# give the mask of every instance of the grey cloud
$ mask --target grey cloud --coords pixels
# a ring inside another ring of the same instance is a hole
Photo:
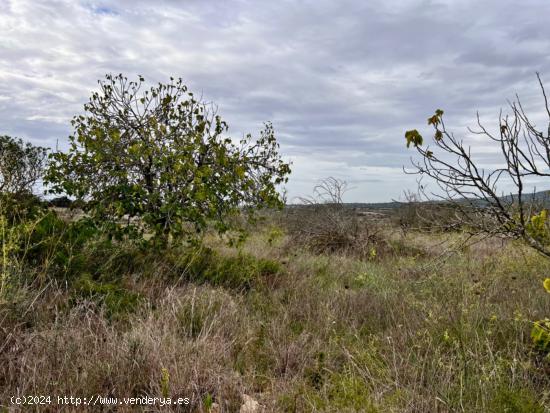
[[[550,45],[550,28],[545,21],[550,12],[550,3],[540,0],[487,2],[418,0],[392,1],[261,1],[243,0],[183,1],[110,0],[86,1],[6,0],[0,3],[0,133],[19,135],[47,145],[64,144],[70,131],[70,118],[80,110],[104,73],[142,74],[151,82],[164,81],[170,76],[183,77],[191,89],[219,105],[219,111],[230,124],[233,136],[258,132],[264,121],[274,121],[284,155],[295,162],[289,188],[291,196],[308,193],[318,179],[331,174],[355,183],[349,201],[377,201],[397,198],[403,189],[413,189],[415,179],[402,174],[403,165],[409,166],[411,153],[403,147],[403,131],[414,127],[429,135],[425,119],[438,107],[445,109],[449,127],[466,135],[466,125],[474,124],[476,109],[489,121],[495,121],[500,108],[518,91],[528,107],[540,112],[540,101],[534,71],[550,74],[550,62],[545,52]],[[495,164],[494,149],[485,142],[472,141],[483,153],[480,159],[489,166]]]

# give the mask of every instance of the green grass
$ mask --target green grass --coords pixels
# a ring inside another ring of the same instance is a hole
[[[491,241],[443,255],[442,236],[435,234],[412,234],[391,240],[395,250],[415,251],[360,259],[351,254],[314,255],[291,244],[282,231],[272,225],[258,230],[237,250],[211,238],[200,248],[179,247],[159,253],[140,250],[127,245],[88,244],[80,253],[77,272],[66,282],[29,283],[32,267],[13,286],[0,307],[4,351],[0,352],[0,400],[22,388],[33,394],[114,394],[118,397],[153,396],[169,391],[171,397],[192,397],[191,411],[201,411],[216,404],[226,411],[238,411],[244,393],[253,397],[268,411],[379,412],[542,412],[550,410],[550,360],[530,342],[531,322],[550,316],[550,296],[540,285],[550,272],[550,263],[520,244]],[[161,384],[160,371],[169,375],[169,386]]]

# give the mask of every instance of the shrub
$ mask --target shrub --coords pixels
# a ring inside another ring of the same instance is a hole
[[[314,195],[309,198],[301,198],[301,205],[287,207],[286,226],[293,244],[305,247],[315,253],[349,252],[364,257],[372,257],[381,244],[380,229],[374,222],[358,216],[354,209],[345,205],[342,198],[347,188],[346,182],[333,178],[327,178],[314,188]]]
[[[44,202],[37,196],[29,192],[24,192],[22,193],[14,194],[0,193],[0,213],[7,221],[11,225],[35,219],[46,212],[47,204]]]
[[[93,300],[104,307],[106,315],[109,319],[121,318],[125,316],[129,313],[135,310],[141,299],[140,295],[134,292],[128,290],[122,287],[119,282],[101,282],[93,279],[92,275],[85,273],[78,278],[71,286],[74,299],[83,298]]]
[[[52,199],[49,201],[49,205],[53,207],[64,208],[70,208],[74,202],[66,196],[60,196],[62,197],[57,197]]]
[[[533,343],[536,348],[545,354],[550,354],[550,319],[546,318],[545,319],[534,322],[531,332],[531,338]],[[544,289],[550,294],[550,278],[546,278],[543,283]]]
[[[90,220],[84,220],[68,223],[59,218],[55,211],[46,211],[34,221],[28,221],[19,225],[19,229],[22,234],[19,250],[19,257],[23,263],[42,272],[57,277],[68,277],[83,270],[84,262],[83,252],[86,245],[92,241],[102,237],[97,228]]]
[[[282,271],[278,262],[266,259],[253,257],[240,251],[237,256],[224,256],[207,247],[189,248],[179,260],[179,264],[187,279],[197,282],[207,282],[214,285],[219,285],[230,288],[241,290],[249,290],[255,283],[263,278],[276,276]]]
[[[404,231],[409,229],[430,232],[445,232],[458,231],[462,229],[461,223],[457,221],[456,217],[458,208],[453,204],[441,202],[431,202],[427,201],[421,202],[420,200],[409,195],[409,199],[398,207],[392,215],[392,221]]]
[[[89,272],[97,278],[101,278],[106,274],[109,279],[116,279],[133,270],[140,262],[139,245],[126,242],[114,242],[104,235],[91,219],[83,219],[72,222],[67,222],[61,219],[54,210],[41,209],[39,213],[35,213],[32,220],[28,217],[11,222],[4,217],[1,221],[3,230],[2,240],[6,254],[4,261],[10,260],[21,268],[26,267],[32,270],[32,275],[51,276],[57,278],[70,279],[84,272]]]
[[[504,387],[499,387],[490,402],[488,411],[492,413],[499,413],[503,412],[516,413],[543,413],[547,410],[539,403],[537,396],[531,392],[525,389],[516,389]]]
[[[27,203],[21,204],[21,197],[3,194],[0,194],[0,237],[1,255],[0,259],[1,267],[0,293],[4,294],[14,281],[16,276],[20,277],[23,273],[23,268],[28,252],[34,245],[32,236],[47,214],[47,212],[35,197],[30,198],[24,197]]]
[[[534,322],[531,332],[531,336],[533,343],[537,349],[545,353],[550,353],[550,319],[547,318],[545,319]]]

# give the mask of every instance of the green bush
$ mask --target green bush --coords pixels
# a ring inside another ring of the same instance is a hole
[[[535,394],[525,389],[516,389],[504,387],[500,387],[490,402],[488,411],[491,413],[544,413],[545,409],[540,404]]]
[[[86,266],[84,251],[88,244],[101,238],[99,231],[89,220],[82,220],[68,223],[59,218],[55,211],[46,211],[34,221],[20,223],[18,229],[21,233],[19,251],[19,258],[25,264],[32,268],[38,268],[41,272],[57,278],[67,278],[80,273]]]
[[[341,373],[334,373],[330,374],[321,390],[313,392],[307,395],[309,399],[316,408],[316,410],[325,411],[360,411],[370,413],[375,413],[379,411],[371,399],[369,387],[368,389],[363,378],[349,371],[345,371]]]
[[[0,193],[0,212],[10,225],[16,225],[23,222],[33,220],[42,215],[47,211],[47,203],[42,200],[37,196],[29,192],[24,192],[16,194]]]
[[[550,353],[550,319],[546,318],[547,319],[536,321],[534,324],[531,332],[531,336],[533,343],[537,349],[546,353]]]
[[[38,199],[34,197],[29,199],[25,198],[25,202],[23,202],[20,196],[9,196],[5,194],[0,194],[0,245],[1,249],[0,264],[1,269],[0,282],[0,293],[3,294],[18,280],[20,280],[23,273],[28,252],[34,244],[33,235],[47,213],[40,203]]]
[[[550,355],[550,319],[546,318],[545,319],[534,322],[531,332],[531,338],[533,343],[537,349],[546,354]],[[543,283],[543,286],[546,292],[550,293],[550,278],[546,278]],[[546,213],[544,216],[546,217]]]
[[[255,282],[264,277],[271,277],[276,276],[281,272],[280,264],[276,261],[265,259],[260,259],[244,253],[240,252],[235,256],[224,256],[209,248],[201,247],[189,249],[180,259],[180,267],[188,280],[199,282],[207,282],[211,284],[242,290],[247,290],[251,288]]]
[[[54,211],[46,211],[36,222],[21,224],[19,230],[22,235],[19,239],[20,244],[18,250],[19,259],[31,268],[36,268],[49,276],[65,279],[72,279],[85,272],[92,274],[95,279],[110,280],[117,279],[139,268],[142,263],[141,259],[145,254],[138,244],[127,241],[115,241],[104,235],[90,219],[83,219],[68,223],[60,219]]]
[[[107,315],[108,319],[121,318],[135,310],[141,299],[140,295],[122,287],[119,282],[102,282],[94,280],[90,274],[82,274],[72,285],[73,299],[78,302],[78,298],[84,298],[92,300],[103,306]]]

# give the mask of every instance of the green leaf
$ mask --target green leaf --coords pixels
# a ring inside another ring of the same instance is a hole
[[[414,130],[410,130],[405,132],[405,136],[407,144],[407,148],[409,148],[411,144],[411,143],[416,147],[421,146],[423,143],[423,138],[420,134],[415,128]]]

